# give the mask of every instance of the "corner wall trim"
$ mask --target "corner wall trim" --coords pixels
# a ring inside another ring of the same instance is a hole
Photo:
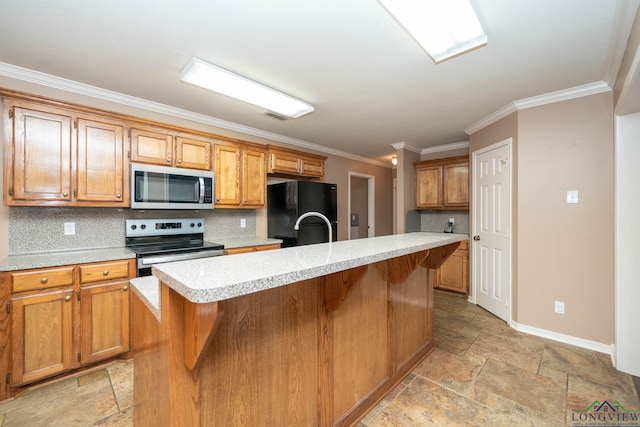
[[[542,329],[517,323],[518,322],[510,321],[510,326],[516,330],[521,332],[540,337],[545,338],[564,343],[606,354],[613,355],[614,351],[614,344],[604,344],[576,337]]]
[[[520,110],[582,97],[606,92],[612,90],[606,82],[601,81],[591,83],[536,96],[515,101],[500,109],[486,117],[464,129],[465,134],[470,135],[494,123],[512,113]]]

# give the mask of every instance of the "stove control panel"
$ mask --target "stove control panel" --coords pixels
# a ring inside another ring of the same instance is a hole
[[[204,233],[204,218],[188,218],[186,219],[140,219],[126,220],[125,225],[125,237],[131,237],[154,236],[184,234],[197,234]]]

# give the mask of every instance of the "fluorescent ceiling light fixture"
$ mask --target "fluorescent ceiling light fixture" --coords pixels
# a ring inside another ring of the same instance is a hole
[[[437,63],[475,48],[486,45],[487,37],[475,13],[468,0],[378,0],[384,7],[409,33],[427,52],[433,59]]]
[[[314,106],[310,104],[275,90],[247,78],[204,61],[194,56],[181,71],[181,81],[189,83],[249,103],[265,108],[269,110],[291,118],[297,118],[314,111]]]

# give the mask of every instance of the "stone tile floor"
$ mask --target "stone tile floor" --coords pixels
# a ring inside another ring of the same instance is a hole
[[[399,426],[552,426],[573,425],[574,412],[588,408],[595,400],[621,403],[627,411],[640,412],[640,402],[631,376],[616,371],[611,364],[610,356],[517,332],[484,310],[467,302],[460,296],[436,291],[434,317],[435,350],[376,407],[360,423],[360,427]],[[110,426],[129,427],[133,425],[133,361],[119,361],[89,372],[34,387],[15,398],[0,403],[0,427],[78,426]]]

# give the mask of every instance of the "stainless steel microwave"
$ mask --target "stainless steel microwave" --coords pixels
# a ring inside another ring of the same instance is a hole
[[[131,163],[131,209],[213,209],[214,174],[210,171],[204,171],[161,166]]]

